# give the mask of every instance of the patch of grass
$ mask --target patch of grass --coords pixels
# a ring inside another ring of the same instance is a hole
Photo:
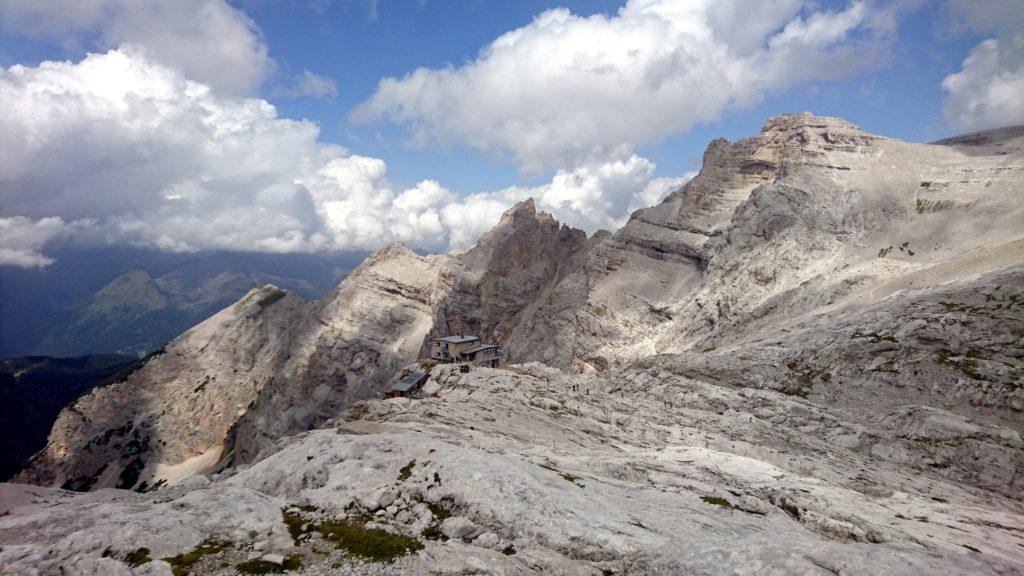
[[[422,532],[423,537],[432,540],[446,541],[449,539],[441,531],[441,525],[444,519],[451,517],[452,513],[450,509],[442,503],[437,503],[423,502],[434,516],[435,521]]]
[[[130,552],[125,555],[125,562],[132,568],[134,568],[152,561],[150,557],[150,549],[142,547]]]
[[[921,181],[919,187],[925,188],[929,188],[931,186],[931,182],[929,181]]]
[[[416,464],[416,460],[414,458],[406,465],[400,468],[398,478],[401,481],[407,480],[411,475],[412,471]]]
[[[102,552],[101,557],[106,558],[110,557],[123,559],[132,568],[134,568],[152,561],[149,555],[151,551],[147,548],[141,548],[122,554],[117,552],[109,546]]]
[[[877,343],[885,341],[896,343],[897,341],[894,336],[886,335],[880,335],[876,332],[864,333],[857,329],[851,336],[851,339],[861,339],[863,338],[870,339],[872,343]]]
[[[371,562],[382,562],[389,563],[400,557],[414,553],[422,549],[424,545],[415,538],[394,534],[375,528],[366,528],[364,519],[348,519],[344,521],[325,522],[313,528],[322,534],[324,538],[339,548],[361,559]]]
[[[242,574],[277,574],[300,569],[302,568],[301,557],[294,555],[286,558],[282,565],[257,559],[240,563],[235,566],[236,570]]]
[[[442,521],[452,516],[451,510],[447,507],[440,503],[436,504],[434,503],[424,502],[427,507],[438,521]]]
[[[426,528],[422,533],[423,537],[430,540],[443,541],[447,541],[448,539],[446,535],[441,531],[439,523],[434,523]]]
[[[985,314],[990,311],[984,307],[976,306],[972,306],[968,304],[960,302],[940,301],[938,304],[942,307],[944,312],[958,312],[968,314]]]
[[[963,356],[956,355],[950,349],[937,349],[938,356],[936,363],[955,369],[975,380],[982,381],[991,381],[988,377],[981,373],[977,369],[977,364],[973,358],[978,355],[973,355],[969,352]]]
[[[306,523],[303,519],[300,514],[292,513],[287,510],[296,508],[303,512],[311,513],[317,511],[316,507],[308,505],[294,505],[282,509],[282,517],[284,522],[295,545],[299,545],[299,539],[304,533],[302,528]]]
[[[731,503],[727,500],[723,498],[714,496],[702,496],[701,500],[707,503],[723,507],[729,509],[736,509],[736,506]]]
[[[786,368],[793,374],[794,379],[784,382],[774,390],[786,395],[795,396],[807,398],[813,389],[815,378],[819,379],[824,382],[829,382],[832,376],[824,369],[816,369],[801,362],[797,361],[792,361],[786,364]]]
[[[189,552],[171,557],[166,557],[162,559],[171,565],[172,571],[175,576],[184,576],[191,572],[191,567],[198,562],[205,556],[221,552],[231,547],[233,543],[226,541],[220,541],[211,539],[207,539],[200,543],[196,548]]]
[[[364,561],[389,563],[400,557],[417,552],[423,548],[423,544],[417,539],[405,536],[392,534],[383,530],[365,527],[371,517],[350,517],[343,520],[330,520],[319,523],[306,522],[298,513],[288,513],[289,508],[284,508],[281,513],[294,541],[298,544],[300,537],[311,532],[317,532],[337,548]]]

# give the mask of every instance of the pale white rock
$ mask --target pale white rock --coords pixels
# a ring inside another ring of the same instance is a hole
[[[174,576],[172,568],[167,562],[160,560],[154,560],[132,569],[133,576]]]
[[[494,532],[486,532],[476,537],[473,541],[475,545],[486,548],[495,548],[499,542],[499,538]]]
[[[265,554],[260,558],[262,561],[280,565],[284,564],[285,559],[283,555],[273,553],[269,554]]]
[[[432,379],[430,379],[422,386],[421,391],[423,395],[427,396],[431,396],[435,395],[440,391],[441,387],[439,383]]]
[[[470,540],[480,533],[480,528],[467,518],[459,516],[447,518],[442,522],[441,531],[450,538]]]

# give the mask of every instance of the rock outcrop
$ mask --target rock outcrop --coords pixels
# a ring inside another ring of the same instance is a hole
[[[579,268],[590,245],[584,232],[561,225],[549,214],[536,210],[533,200],[529,199],[514,206],[504,214],[496,227],[484,235],[473,248],[451,259],[451,267],[445,270],[443,280],[447,289],[436,307],[433,335],[444,335],[456,333],[476,334],[487,341],[506,343],[523,318],[535,313],[532,305],[561,280]],[[517,357],[514,348],[506,348],[512,359]]]

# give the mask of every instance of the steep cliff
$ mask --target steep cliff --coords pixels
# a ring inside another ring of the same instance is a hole
[[[485,340],[495,342],[508,342],[512,333],[523,319],[535,313],[534,303],[543,299],[550,289],[580,267],[591,245],[584,232],[561,225],[549,214],[537,211],[533,200],[529,199],[514,206],[505,213],[495,227],[483,236],[473,248],[452,258],[450,267],[445,270],[443,280],[447,286],[446,294],[438,302],[432,335],[444,335],[458,332],[479,335]],[[518,354],[514,346],[505,349],[510,359],[529,359],[528,354]]]

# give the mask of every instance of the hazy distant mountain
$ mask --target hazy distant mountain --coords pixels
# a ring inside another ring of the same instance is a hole
[[[100,382],[113,376],[137,362],[134,358],[118,355],[96,355],[77,358],[26,357],[0,361],[0,479],[7,479],[25,464],[31,455],[44,446],[51,426],[62,408],[79,395]]]
[[[55,253],[58,262],[39,271],[0,266],[0,347],[0,357],[31,355],[72,356],[101,353],[120,353],[137,356],[147,353],[231,303],[256,286],[273,283],[307,299],[318,299],[338,283],[366,254],[331,255],[228,253],[171,254],[139,249],[117,248],[100,250],[60,250]]]

